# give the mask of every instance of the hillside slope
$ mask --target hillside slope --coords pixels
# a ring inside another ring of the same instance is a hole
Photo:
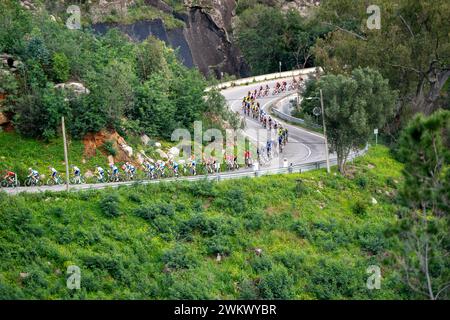
[[[213,183],[165,183],[91,192],[24,195],[13,197],[0,195],[0,298],[91,299],[167,299],[212,299],[255,298],[314,299],[409,298],[389,264],[390,244],[382,234],[395,220],[396,205],[393,200],[402,165],[392,159],[387,148],[373,147],[365,157],[357,160],[351,168],[353,179],[335,175],[327,176],[324,171]],[[379,265],[382,271],[382,290],[368,290],[366,269],[371,265]],[[68,290],[66,286],[68,265],[80,266],[81,273],[81,290]]]

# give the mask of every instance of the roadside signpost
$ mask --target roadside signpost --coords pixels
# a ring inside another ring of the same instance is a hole
[[[376,140],[376,146],[377,144],[378,130],[378,128],[374,129],[374,132]]]

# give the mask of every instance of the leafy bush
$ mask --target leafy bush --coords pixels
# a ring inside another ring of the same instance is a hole
[[[251,259],[250,264],[252,268],[255,272],[260,273],[266,271],[270,271],[273,267],[273,262],[271,258],[269,256],[265,255],[260,255],[262,256],[256,256]]]
[[[222,255],[229,255],[232,251],[232,244],[228,236],[219,235],[218,236],[214,236],[206,240],[205,245],[206,243],[207,253],[211,255],[217,255],[218,253]]]
[[[317,299],[342,299],[355,298],[365,287],[364,285],[366,281],[364,274],[365,268],[362,266],[357,267],[349,265],[344,261],[338,261],[321,259],[318,264],[315,266],[308,272],[311,272],[309,282],[307,286],[307,290],[314,294]]]
[[[365,189],[368,183],[368,181],[367,177],[360,175],[362,176],[358,176],[355,180],[356,184],[363,189]]]
[[[367,210],[367,206],[366,202],[360,201],[362,200],[357,200],[353,206],[352,210],[354,214],[361,216],[366,214]]]
[[[104,197],[100,202],[100,207],[103,213],[107,216],[111,217],[115,217],[120,215],[119,204],[119,197],[115,194],[109,194]]]
[[[218,198],[215,202],[217,206],[236,214],[239,213],[243,213],[246,209],[247,205],[246,202],[246,198],[243,190],[236,188],[231,189],[225,192],[222,198]]]
[[[271,271],[264,274],[261,278],[258,288],[259,289],[261,298],[266,299],[293,299],[293,287],[294,283],[293,279],[289,274],[287,269],[281,266],[275,266]]]
[[[259,295],[259,291],[253,280],[248,279],[244,279],[241,283],[239,287],[239,299],[246,300],[256,300],[260,298]]]
[[[308,223],[302,220],[298,220],[294,222],[292,226],[292,230],[300,237],[306,239],[311,239],[310,228],[308,224]]]
[[[141,203],[142,201],[140,197],[138,197],[140,196],[134,193],[131,193],[128,197],[129,200],[135,203]]]
[[[174,248],[165,251],[162,257],[162,261],[168,268],[175,269],[187,269],[191,268],[196,267],[198,263],[196,257],[192,253],[187,246],[176,244]]]
[[[172,204],[164,203],[154,203],[156,204],[151,204],[147,206],[143,206],[138,208],[134,210],[134,214],[140,217],[150,221],[154,219],[156,217],[160,215],[171,217],[175,214],[175,210],[173,205]]]

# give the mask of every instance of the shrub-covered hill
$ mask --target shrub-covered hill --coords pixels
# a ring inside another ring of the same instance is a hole
[[[390,157],[386,147],[373,147],[369,153],[351,166],[352,177],[347,178],[336,174],[328,175],[323,171],[218,182],[169,183],[66,194],[62,193],[25,194],[13,197],[0,193],[0,298],[81,299],[214,299],[253,298],[276,299],[378,299],[409,298],[408,292],[399,281],[389,262],[394,248],[383,232],[395,221],[396,206],[393,200],[402,166]],[[366,269],[372,265],[380,265],[382,273],[381,290],[368,290]],[[81,271],[81,290],[69,290],[66,286],[68,265],[77,265]]]

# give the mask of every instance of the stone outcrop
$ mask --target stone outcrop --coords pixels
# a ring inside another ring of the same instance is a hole
[[[167,29],[162,19],[157,19],[149,21],[140,21],[130,24],[104,23],[93,23],[93,30],[104,35],[111,28],[118,28],[132,39],[140,42],[151,36],[155,36],[171,47],[179,49],[179,59],[188,67],[197,67],[205,75],[211,75],[221,78],[225,73],[240,76],[247,76],[249,72],[240,51],[234,43],[232,37],[232,19],[235,14],[236,0],[209,0],[197,1],[185,0],[186,10],[182,13],[174,11],[168,4],[161,0],[146,0],[145,4],[156,8],[168,14],[172,14],[175,18],[184,22],[184,28]],[[109,5],[105,3],[97,8],[91,4],[91,12],[94,12],[94,21],[99,12],[107,13],[112,8],[120,5],[120,11],[118,7],[115,12],[125,12],[134,1],[128,0],[108,1]]]
[[[82,83],[76,82],[69,82],[65,83],[56,84],[55,87],[55,88],[60,89],[64,89],[73,91],[76,95],[87,94],[91,93],[90,92]]]
[[[84,156],[90,157],[95,156],[98,151],[103,149],[103,145],[104,145],[106,141],[111,141],[115,150],[118,152],[114,157],[109,159],[110,162],[129,162],[136,163],[133,157],[133,150],[126,142],[117,132],[113,131],[110,132],[105,130],[103,130],[97,133],[89,133],[83,138],[84,148]]]

